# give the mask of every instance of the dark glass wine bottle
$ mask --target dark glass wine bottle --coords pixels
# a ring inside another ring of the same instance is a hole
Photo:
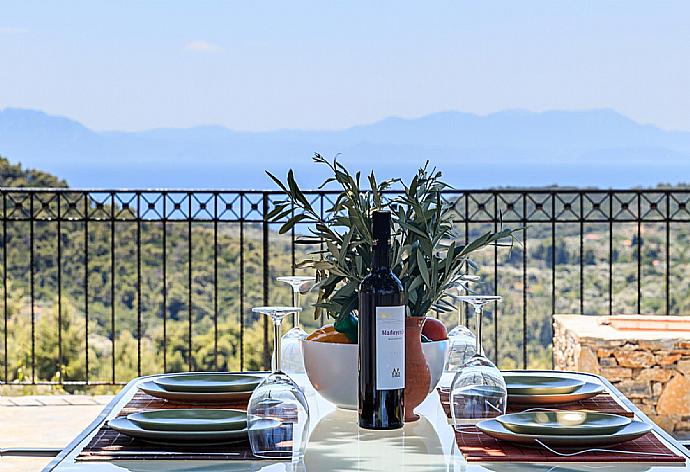
[[[377,210],[372,216],[372,233],[374,241],[372,271],[364,278],[359,287],[359,426],[369,429],[395,429],[403,426],[404,418],[405,356],[405,298],[404,289],[400,281],[391,270],[389,259],[391,231],[391,213]]]

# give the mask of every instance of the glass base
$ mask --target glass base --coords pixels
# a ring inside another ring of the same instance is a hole
[[[308,334],[299,326],[291,328],[280,338],[284,341],[290,339],[295,339],[302,340],[307,338]]]
[[[463,336],[469,336],[474,338],[474,334],[473,333],[470,329],[465,326],[461,324],[458,325],[448,332],[448,337]]]

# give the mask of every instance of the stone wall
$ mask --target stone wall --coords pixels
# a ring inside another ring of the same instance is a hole
[[[568,370],[594,373],[604,376],[646,414],[666,431],[681,437],[690,436],[690,338],[687,333],[620,331],[600,323],[600,317],[576,315],[554,315],[553,363],[557,370]]]

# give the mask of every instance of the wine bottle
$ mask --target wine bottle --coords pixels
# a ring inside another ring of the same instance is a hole
[[[391,270],[389,259],[391,231],[391,213],[383,211],[375,211],[372,216],[373,254],[371,272],[363,279],[359,287],[359,401],[358,410],[360,427],[370,429],[396,429],[403,426],[404,418],[405,356],[405,298],[404,289],[400,281]]]

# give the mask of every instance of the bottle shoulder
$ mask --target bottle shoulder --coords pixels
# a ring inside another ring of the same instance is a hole
[[[359,288],[360,293],[391,292],[403,292],[404,288],[401,282],[393,272],[389,270],[377,270],[369,273],[361,282]]]

